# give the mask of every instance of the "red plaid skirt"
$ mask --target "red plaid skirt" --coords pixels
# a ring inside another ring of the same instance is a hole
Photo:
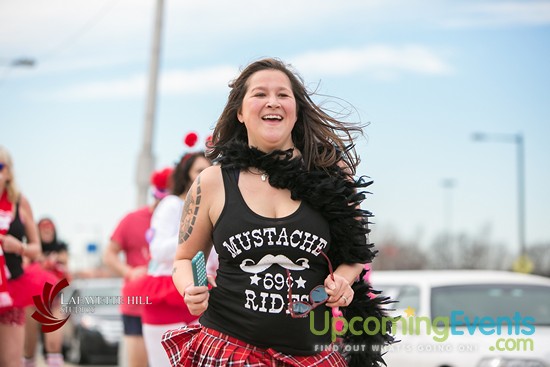
[[[197,325],[167,331],[163,336],[162,344],[168,355],[172,367],[220,367],[224,366],[241,367],[346,367],[347,363],[337,351],[324,351],[314,355],[306,356],[296,356],[284,354],[271,349],[262,349],[215,330]]]

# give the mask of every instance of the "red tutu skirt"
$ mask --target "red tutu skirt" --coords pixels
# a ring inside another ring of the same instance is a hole
[[[347,363],[340,353],[333,351],[324,351],[314,355],[306,356],[294,356],[278,352],[270,348],[264,349],[256,347],[235,338],[212,329],[199,326],[189,326],[178,329],[168,331],[163,335],[162,344],[167,353],[172,367],[218,367],[227,366],[238,367],[262,365],[270,366],[275,365],[282,367],[346,367]]]
[[[23,308],[30,306],[34,306],[33,296],[37,295],[42,297],[43,292],[46,282],[55,285],[61,279],[52,273],[46,270],[38,263],[33,263],[25,268],[23,274],[17,278],[8,280],[7,285],[8,290],[13,302],[12,306],[0,308],[0,316],[1,323],[11,323],[24,326],[25,316]]]
[[[199,317],[191,315],[182,297],[173,283],[172,276],[152,276],[148,275],[127,284],[124,294],[124,301],[128,303],[129,301],[136,300],[143,304],[142,317],[142,321],[147,324],[170,324],[182,322],[188,324],[195,322]]]
[[[36,263],[26,266],[24,273],[17,278],[8,280],[7,284],[9,293],[13,300],[13,307],[26,307],[34,304],[33,301],[33,296],[37,295],[41,296],[46,282],[55,285],[60,279],[50,272],[43,269],[40,264]]]
[[[121,291],[122,301],[120,306],[120,310],[123,315],[138,317],[142,317],[143,308],[143,304],[135,302],[130,302],[133,298],[135,296],[140,294],[140,291],[138,291],[136,285],[133,284],[140,281],[140,279],[136,279],[138,280],[126,281],[124,283]]]

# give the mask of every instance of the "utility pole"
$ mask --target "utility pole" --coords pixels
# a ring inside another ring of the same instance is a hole
[[[156,4],[155,25],[153,33],[148,87],[143,136],[142,148],[138,160],[136,180],[138,192],[137,195],[137,203],[138,207],[146,205],[150,181],[150,176],[154,168],[155,158],[152,147],[154,135],[154,129],[156,110],[157,88],[158,75],[160,62],[161,40],[163,14],[164,0],[157,0]]]

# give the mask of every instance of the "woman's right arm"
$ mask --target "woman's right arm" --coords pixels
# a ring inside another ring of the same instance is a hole
[[[194,287],[191,260],[198,251],[203,251],[207,258],[211,248],[212,228],[211,209],[218,206],[215,201],[219,199],[219,182],[221,178],[219,167],[211,167],[201,172],[189,190],[184,205],[180,225],[179,235],[172,276],[175,286],[183,296],[186,304],[193,315],[199,315],[205,311],[208,306],[208,286]],[[215,287],[215,282],[211,278],[210,280]]]

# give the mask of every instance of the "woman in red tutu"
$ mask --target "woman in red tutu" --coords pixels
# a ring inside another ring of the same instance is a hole
[[[151,185],[153,200],[152,202],[128,213],[120,220],[112,234],[108,245],[103,254],[103,261],[113,273],[124,278],[121,294],[123,300],[128,300],[129,290],[136,287],[132,283],[140,280],[146,275],[149,258],[149,245],[147,235],[153,211],[160,200],[168,194],[168,175],[156,173],[151,180]],[[119,306],[122,317],[123,329],[124,360],[129,367],[147,367],[147,359],[146,350],[143,338],[141,317],[143,308],[140,304],[124,302]]]
[[[171,277],[173,260],[176,252],[178,231],[185,196],[193,181],[202,170],[210,166],[210,162],[205,157],[203,152],[185,154],[180,160],[172,174],[172,193],[161,200],[153,213],[149,235],[150,243],[149,248],[151,259],[148,266],[148,273],[146,277],[136,283],[132,293],[141,296],[141,302],[149,301],[144,306],[142,315],[143,333],[150,367],[169,367],[169,362],[166,354],[161,344],[162,334],[168,330],[173,328],[195,323],[198,318],[190,314],[181,296],[174,285]]]
[[[33,259],[39,256],[41,252],[38,233],[29,201],[20,193],[15,182],[15,178],[11,156],[5,148],[0,146],[0,303],[0,367],[20,367],[23,355],[25,315],[24,308],[32,303],[32,296],[40,293],[42,289],[36,289],[36,283],[32,282],[32,278],[23,271],[23,256]]]

